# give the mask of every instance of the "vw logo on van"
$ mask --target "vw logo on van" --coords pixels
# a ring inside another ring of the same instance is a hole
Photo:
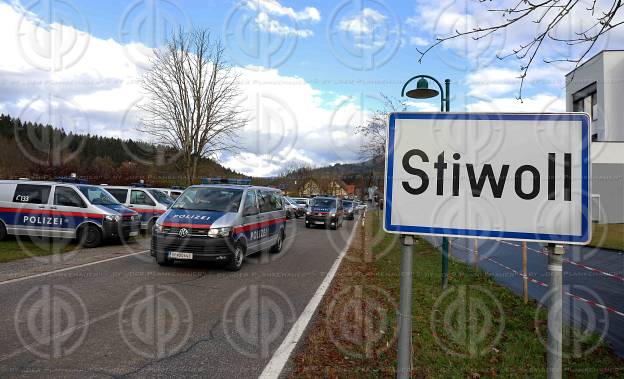
[[[184,228],[181,228],[178,233],[179,236],[182,237],[187,237],[189,233],[188,229]]]

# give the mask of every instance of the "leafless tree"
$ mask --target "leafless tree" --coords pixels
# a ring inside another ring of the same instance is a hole
[[[166,46],[155,50],[151,68],[141,77],[141,85],[147,96],[147,101],[140,106],[145,115],[141,121],[139,130],[155,138],[157,142],[177,149],[183,161],[185,174],[190,185],[195,178],[199,161],[203,158],[216,156],[217,154],[235,149],[238,133],[247,121],[237,103],[237,98],[240,94],[238,83],[238,75],[224,59],[224,47],[219,39],[213,39],[209,31],[200,29],[189,32],[180,29],[172,34]]]
[[[360,146],[360,154],[364,160],[383,158],[385,154],[386,132],[389,114],[393,112],[399,112],[407,110],[407,104],[400,100],[389,97],[383,94],[380,94],[383,100],[381,107],[372,113],[363,125],[356,126],[356,132],[362,135],[364,140]]]
[[[538,30],[533,37],[511,49],[509,52],[497,55],[500,60],[514,56],[521,61],[519,98],[522,99],[522,87],[530,67],[547,41],[573,46],[579,46],[578,56],[547,59],[543,59],[544,63],[561,62],[573,62],[575,69],[591,51],[596,44],[604,35],[624,22],[621,17],[617,17],[621,10],[623,5],[621,0],[600,2],[593,0],[586,2],[579,0],[514,0],[508,8],[495,5],[503,1],[479,0],[486,7],[489,12],[500,13],[501,21],[489,25],[472,27],[468,30],[456,30],[452,35],[437,37],[434,43],[424,50],[418,50],[421,55],[418,62],[432,49],[445,42],[454,39],[469,36],[475,40],[479,40],[495,34],[500,31],[514,27],[521,28],[531,24],[538,24]],[[578,29],[568,36],[561,36],[558,32],[558,26],[569,25]],[[579,26],[579,14],[573,11],[583,11],[591,21],[587,27]]]

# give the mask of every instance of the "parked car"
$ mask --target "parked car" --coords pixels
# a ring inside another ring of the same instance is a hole
[[[43,181],[9,180],[1,180],[0,185],[0,241],[8,235],[26,235],[42,237],[77,238],[81,245],[88,248],[97,247],[106,239],[128,238],[137,236],[139,231],[139,214],[121,204],[107,192],[99,187],[85,184],[79,184]]]
[[[292,198],[286,196],[283,198],[287,201],[286,202],[293,206],[294,216],[297,218],[305,216],[306,208],[307,210],[307,205],[302,204],[298,203]]]
[[[309,203],[311,199],[307,198],[290,198],[293,200],[298,204],[303,205],[306,209],[309,205]]]
[[[280,191],[274,188],[242,185],[196,185],[187,188],[168,210],[156,220],[151,242],[151,255],[155,257],[158,265],[169,265],[176,261],[214,261],[226,263],[227,269],[235,271],[241,269],[245,256],[267,249],[274,253],[281,251],[285,237],[285,223],[286,219],[283,196]]]
[[[336,229],[342,226],[344,215],[344,210],[341,199],[336,197],[316,197],[312,199],[311,198],[309,207],[306,213],[305,224],[307,228],[318,225],[327,228]]]
[[[159,216],[163,214],[174,201],[167,195],[159,189],[125,186],[104,186],[103,188],[107,191],[121,203],[137,212],[141,215],[141,229],[151,233],[154,223]]]
[[[354,220],[356,211],[354,202],[351,200],[343,200],[342,203],[343,203],[344,211],[344,218],[348,220]]]

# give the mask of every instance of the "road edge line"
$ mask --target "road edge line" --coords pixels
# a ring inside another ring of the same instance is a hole
[[[56,273],[68,271],[97,264],[111,261],[128,257],[144,253],[150,251],[148,250],[139,251],[131,253],[120,256],[108,258],[101,260],[64,268],[25,276],[20,277],[3,281],[0,281],[0,286],[3,285],[10,284],[30,279],[51,275]]]
[[[293,351],[307,327],[314,314],[331,283],[341,263],[349,248],[356,233],[358,223],[355,221],[346,245],[337,258],[305,308],[287,335],[274,353],[271,359],[267,364],[260,375],[258,379],[277,379],[281,374]]]

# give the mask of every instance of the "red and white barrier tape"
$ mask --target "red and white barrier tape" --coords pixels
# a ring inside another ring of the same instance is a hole
[[[574,261],[564,257],[563,261],[572,265],[594,272],[607,276],[619,281],[624,282],[624,276],[608,272]],[[544,251],[528,247],[527,246],[527,250],[535,252],[547,256],[548,254]],[[502,243],[518,247],[522,245],[507,241],[501,241]]]
[[[576,299],[605,310],[618,315],[624,317],[624,313],[612,307],[601,304],[593,300],[587,299],[575,294],[565,291],[564,293],[568,296],[572,297]],[[547,283],[538,280],[524,275],[516,270],[508,266],[489,257],[485,258],[491,262],[518,275],[523,278],[526,277],[529,281],[533,283],[541,286],[547,288],[549,287]],[[459,247],[468,252],[472,251],[467,248],[460,245],[455,245],[455,247]]]

